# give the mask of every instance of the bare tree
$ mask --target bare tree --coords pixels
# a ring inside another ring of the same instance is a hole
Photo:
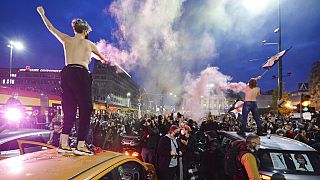
[[[313,63],[311,71],[309,75],[309,79],[310,91],[311,100],[312,104],[311,105],[318,109],[320,108],[320,61],[317,61]]]

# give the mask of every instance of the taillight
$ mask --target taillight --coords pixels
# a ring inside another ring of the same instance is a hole
[[[132,156],[137,157],[139,156],[139,153],[138,152],[134,152],[133,151]]]
[[[138,152],[134,152],[124,151],[124,154],[129,156],[138,157],[139,155],[139,153]]]
[[[260,174],[260,176],[261,180],[271,180],[271,176],[266,175],[262,174]]]
[[[130,155],[128,151],[125,151],[124,154],[129,156]]]

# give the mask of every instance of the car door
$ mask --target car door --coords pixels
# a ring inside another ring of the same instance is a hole
[[[18,145],[20,153],[20,155],[24,154],[29,153],[45,150],[56,148],[57,147],[47,144],[33,141],[21,140],[17,140]]]
[[[19,148],[21,154],[30,153],[48,149],[48,147],[46,144],[48,140],[49,133],[38,133],[40,134],[30,135],[32,136],[27,136],[17,139],[18,144]],[[53,147],[51,146],[50,146],[51,148]],[[20,141],[20,145],[19,143]]]
[[[3,159],[19,155],[20,153],[18,144],[16,139],[13,139],[13,140],[6,142],[0,145],[0,159]]]
[[[48,138],[48,133],[41,133],[39,134],[27,135],[18,137],[2,144],[0,146],[0,160],[3,159],[10,157],[16,156],[22,154],[34,152],[49,149],[47,148],[51,148],[54,146],[48,146],[45,144]],[[18,141],[28,141],[19,145]],[[41,144],[42,145],[40,145],[36,143],[29,143],[32,142],[37,142]]]

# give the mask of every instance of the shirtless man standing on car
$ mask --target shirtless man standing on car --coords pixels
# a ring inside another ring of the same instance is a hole
[[[60,139],[60,145],[58,151],[62,153],[67,152],[72,152],[78,155],[93,155],[93,152],[88,149],[85,143],[85,139],[88,133],[90,118],[92,111],[91,82],[92,84],[91,76],[88,71],[88,66],[91,61],[91,55],[102,61],[108,62],[107,58],[99,52],[95,44],[87,39],[89,34],[92,30],[88,23],[84,20],[80,19],[75,19],[72,21],[72,25],[75,35],[72,37],[57,30],[50,22],[45,15],[44,7],[38,6],[37,10],[47,28],[63,45],[65,58],[65,66],[61,72],[62,103],[62,109],[64,114],[63,121],[63,127]],[[77,147],[74,151],[70,148],[68,140],[69,139],[69,135],[74,124],[76,117],[77,107],[79,107],[79,124],[77,140],[78,142]]]

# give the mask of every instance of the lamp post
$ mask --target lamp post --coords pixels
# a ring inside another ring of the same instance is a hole
[[[282,29],[281,26],[281,2],[282,1],[278,0],[278,28],[273,32],[278,33],[278,52],[281,52],[282,37],[281,34]],[[282,68],[282,57],[279,58],[278,67],[278,100],[282,99],[283,88],[283,84],[282,79],[283,79]]]
[[[14,48],[18,50],[20,50],[24,49],[24,47],[22,43],[20,42],[10,41],[8,45],[9,49],[10,47],[10,52],[9,67],[9,84],[12,84],[11,75],[12,77],[12,66],[13,54],[13,50]]]
[[[280,53],[282,49],[282,35],[281,30],[282,32],[281,23],[281,2],[282,1],[278,0],[278,26],[274,31],[274,33],[278,33],[278,42],[268,42],[265,40],[262,41],[262,45],[277,45],[278,47],[278,53]],[[282,62],[282,57],[279,58],[278,67],[278,77],[277,75],[278,81],[278,90],[277,88],[278,94],[278,98],[277,96],[278,101],[282,99],[283,93],[283,79]]]
[[[128,103],[128,107],[130,107],[130,101],[131,93],[129,91],[127,94]]]

